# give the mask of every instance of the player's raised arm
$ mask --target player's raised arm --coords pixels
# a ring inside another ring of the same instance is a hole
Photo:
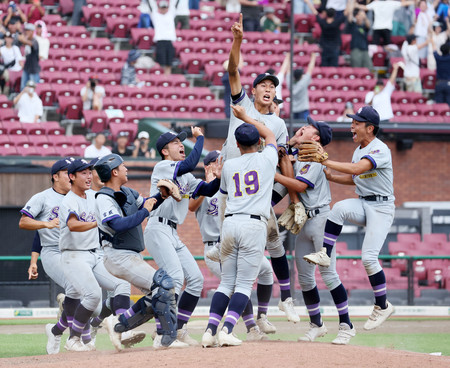
[[[236,95],[240,93],[242,89],[240,78],[239,70],[240,56],[240,49],[243,37],[243,17],[241,12],[239,17],[239,21],[234,23],[231,29],[233,36],[233,40],[230,52],[228,65],[229,81],[231,89],[231,95]]]
[[[254,125],[257,129],[261,137],[265,139],[266,146],[267,145],[271,144],[277,147],[277,142],[273,133],[270,129],[263,124],[252,118],[248,116],[245,110],[242,106],[236,105],[230,105],[234,115],[239,119],[247,123]]]

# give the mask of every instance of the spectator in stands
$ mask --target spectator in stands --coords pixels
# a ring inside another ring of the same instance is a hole
[[[156,152],[154,148],[150,148],[149,146],[150,138],[149,133],[146,131],[142,131],[138,134],[138,138],[135,140],[134,145],[135,147],[133,151],[133,157],[139,157],[152,158],[152,159],[156,157]]]
[[[292,89],[293,97],[291,101],[291,107],[293,110],[293,115],[294,119],[299,119],[306,120],[309,115],[309,102],[308,87],[311,82],[312,77],[312,73],[314,69],[317,55],[312,52],[310,61],[308,65],[306,73],[303,73],[303,69],[297,69],[293,71],[294,84]]]
[[[99,84],[99,78],[95,75],[90,77],[88,81],[85,86],[81,89],[80,93],[83,103],[83,110],[94,110],[101,111],[103,107],[103,99],[106,95],[104,87]]]
[[[373,32],[373,36],[372,43],[378,45],[387,45],[391,43],[391,34],[393,26],[393,17],[396,10],[403,6],[408,6],[414,4],[414,1],[400,0],[402,1],[384,0],[375,0],[366,6],[358,3],[355,4],[355,8],[361,9],[367,11],[372,10],[374,14],[374,21],[372,26]]]
[[[279,108],[282,109],[283,105],[282,97],[283,93],[282,94],[283,86],[286,74],[289,76],[290,74],[290,52],[286,53],[286,54],[282,64],[277,74],[274,73],[276,73],[274,69],[270,69],[266,70],[266,73],[276,75],[279,81],[279,83],[276,87],[276,98],[281,101],[280,104]]]
[[[15,106],[18,111],[18,115],[20,122],[25,123],[36,123],[40,121],[40,118],[43,114],[43,105],[41,100],[35,91],[36,86],[35,81],[29,80],[23,90],[14,98],[13,102]]]
[[[154,26],[155,32],[153,40],[156,45],[155,49],[156,55],[156,61],[163,67],[165,76],[171,74],[172,63],[175,55],[175,49],[172,42],[176,41],[175,17],[177,0],[169,0],[171,1],[161,0],[157,6],[155,0],[149,0],[150,11],[152,22]]]
[[[417,44],[417,39],[415,35],[411,34],[406,37],[406,39],[402,44],[401,52],[405,62],[404,75],[405,88],[407,92],[408,91],[422,93],[422,89],[420,75],[420,68],[419,51],[423,48],[429,44],[429,40],[427,40],[421,44]]]
[[[321,3],[323,4],[324,2],[326,3],[325,8],[326,9],[334,9],[336,13],[336,16],[339,17],[344,15],[344,12],[347,6],[347,0],[328,0]]]
[[[35,39],[38,41],[39,47],[39,59],[42,60],[47,60],[49,55],[50,43],[50,42],[46,25],[42,20],[37,20],[35,23],[35,27],[36,27],[34,35]]]
[[[419,8],[420,12],[418,13],[416,23],[414,29],[414,34],[417,38],[417,44],[422,44],[426,42],[428,35],[431,30],[432,23],[432,19],[427,12],[428,6],[426,0],[421,0],[419,3]],[[427,43],[423,47],[419,49],[418,55],[419,59],[423,59],[427,57]]]
[[[261,0],[239,0],[241,7],[241,12],[243,15],[243,30],[246,32],[250,32],[261,31],[260,25],[261,13],[262,9],[260,5]]]
[[[138,10],[141,12],[139,22],[137,27],[140,28],[149,28],[153,27],[150,16],[150,8],[147,0],[141,0],[141,2],[139,6],[138,5]]]
[[[10,1],[9,5],[8,6],[7,13],[5,17],[3,17],[3,24],[6,28],[7,27],[9,23],[15,24],[21,28],[21,24],[27,22],[27,17],[20,8],[14,1]],[[19,23],[18,25],[16,24]]]
[[[92,144],[85,149],[84,156],[86,158],[93,158],[102,157],[106,155],[111,154],[111,150],[107,147],[104,145],[106,141],[106,136],[102,133],[98,133],[95,138]]]
[[[73,0],[73,10],[71,20],[71,25],[74,26],[80,25],[82,23],[80,22],[82,15],[82,7],[86,5],[87,4],[86,0]]]
[[[30,23],[26,23],[24,27],[24,35],[20,35],[18,39],[21,43],[25,45],[25,63],[23,67],[23,70],[21,82],[21,89],[22,91],[28,81],[28,80],[32,80],[36,83],[39,83],[39,74],[40,70],[39,59],[39,45],[37,41],[34,37],[35,26]]]
[[[10,84],[14,85],[16,80],[21,77],[22,71],[22,66],[24,62],[24,59],[18,46],[13,45],[13,38],[10,32],[6,32],[4,37],[5,43],[0,49],[0,55],[3,60],[3,64],[5,67],[2,77],[2,93],[8,96],[10,88],[9,87]]]
[[[415,10],[414,5],[410,4],[412,5],[401,7],[394,12],[393,19],[393,27],[391,33],[392,36],[406,36],[415,23]]]
[[[121,71],[121,85],[136,86],[140,83],[139,79],[137,78],[136,73],[135,65],[138,59],[141,55],[141,51],[133,49],[129,53],[126,62]]]
[[[368,50],[368,35],[370,28],[370,23],[364,10],[358,9],[354,9],[354,5],[353,0],[349,2],[348,12],[347,14],[349,25],[349,31],[352,36],[350,46],[351,51],[350,55],[351,67],[363,67],[371,69],[373,68],[372,60],[369,55]]]
[[[280,28],[281,20],[275,15],[275,11],[274,8],[270,7],[265,7],[264,10],[265,15],[261,18],[260,23],[262,30],[262,31],[267,32],[279,33],[280,32]]]
[[[436,75],[435,98],[435,103],[447,103],[450,107],[450,44],[448,41],[440,47],[441,55],[437,52],[437,48],[435,43],[433,39],[431,39],[432,46],[434,51],[433,53],[436,60]]]
[[[449,18],[450,13],[449,9],[449,0],[441,0],[441,1],[437,7],[436,12],[437,21],[441,23],[442,24],[446,25]],[[444,30],[448,30],[447,26]]]
[[[341,32],[340,28],[346,17],[341,12],[338,16],[333,8],[329,8],[320,15],[313,5],[310,0],[306,0],[311,10],[316,16],[317,21],[322,31],[319,42],[322,50],[322,59],[321,66],[331,66],[338,67],[338,59],[341,46]],[[324,14],[326,18],[322,18]]]
[[[447,42],[450,36],[450,24],[448,16],[446,22],[446,30],[444,31],[441,22],[434,22],[431,37],[433,39],[439,54],[440,54],[440,47]],[[427,65],[428,69],[432,70],[436,70],[436,61],[433,54],[434,51],[432,47],[428,47],[428,54]],[[431,38],[430,41],[431,43]]]
[[[19,47],[21,47],[22,46],[19,40],[18,39],[21,34],[22,30],[22,26],[21,22],[17,22],[13,20],[12,20],[7,24],[9,25],[5,25],[6,29],[6,32],[10,32],[12,34],[13,40],[13,44]]]
[[[336,119],[337,122],[352,122],[352,118],[348,117],[347,114],[355,114],[354,107],[353,103],[349,101],[345,103],[345,106],[343,114]]]
[[[132,156],[133,154],[133,150],[131,150],[128,146],[129,137],[129,133],[125,131],[121,131],[123,132],[119,132],[116,142],[112,150],[112,152],[121,156]]]
[[[28,19],[28,22],[31,23],[35,24],[37,20],[38,21],[42,19],[42,18],[45,14],[45,9],[41,4],[40,0],[31,0],[31,7],[30,7],[27,15]]]
[[[182,29],[190,29],[190,25],[189,21],[190,17],[189,0],[178,0],[177,6],[176,7],[175,28]]]
[[[394,117],[391,102],[391,96],[395,88],[396,79],[400,65],[400,63],[395,63],[389,79],[385,86],[382,80],[378,80],[375,87],[374,91],[368,92],[365,97],[365,103],[372,106],[379,114],[380,118],[380,122],[387,122]]]

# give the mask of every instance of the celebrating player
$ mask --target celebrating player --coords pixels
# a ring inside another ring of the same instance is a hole
[[[216,177],[212,182],[208,183],[194,177],[191,173],[195,168],[199,160],[203,147],[204,137],[199,127],[191,127],[192,135],[197,139],[192,152],[185,158],[185,150],[182,142],[188,135],[184,132],[180,133],[166,132],[159,137],[156,144],[157,150],[163,159],[155,165],[151,179],[151,195],[158,193],[157,183],[162,179],[173,180],[178,187],[182,198],[178,203],[174,198],[168,198],[155,210],[150,213],[150,217],[144,232],[145,245],[158,266],[164,269],[174,280],[176,297],[178,297],[186,279],[186,287],[179,299],[177,324],[178,328],[178,340],[189,345],[198,345],[198,342],[190,337],[185,326],[197,304],[203,287],[203,277],[198,265],[186,245],[182,243],[177,234],[177,226],[183,223],[188,212],[189,196],[195,197],[199,195],[212,196],[218,191],[220,183],[220,166],[213,172]],[[154,347],[160,347],[160,337],[159,332],[154,341]]]
[[[310,319],[310,327],[304,336],[299,338],[300,341],[313,341],[317,338],[323,336],[327,333],[327,329],[321,318],[320,307],[320,299],[315,279],[315,265],[305,261],[302,257],[311,252],[321,250],[323,241],[323,232],[330,209],[331,194],[329,184],[323,171],[324,167],[320,163],[312,162],[302,162],[296,161],[293,168],[289,156],[285,155],[280,162],[281,170],[283,175],[276,174],[275,179],[287,188],[294,191],[295,195],[291,197],[291,201],[295,203],[301,200],[306,210],[308,219],[296,238],[295,254],[299,283],[301,287],[304,300]],[[348,300],[346,290],[342,284],[336,271],[336,253],[334,249],[331,254],[331,261],[330,268],[319,266],[320,273],[332,296],[339,314],[339,333],[332,343],[343,345],[347,344],[356,332],[350,320],[348,310]],[[313,141],[320,142],[322,146],[326,146],[331,141],[332,133],[330,126],[323,122],[317,122],[307,116],[308,124],[300,128],[289,142],[294,147],[304,141]]]
[[[384,272],[378,261],[378,256],[394,218],[395,207],[394,203],[392,158],[388,146],[376,137],[378,132],[380,119],[377,111],[372,106],[364,106],[355,114],[346,115],[353,119],[351,127],[354,142],[359,144],[353,155],[351,163],[338,162],[327,159],[322,162],[328,169],[326,173],[328,180],[341,184],[354,185],[359,198],[343,200],[335,204],[327,219],[325,230],[323,248],[318,252],[305,256],[306,260],[325,267],[330,266],[330,257],[345,220],[367,228],[362,246],[362,261],[373,289],[375,298],[375,303],[373,311],[363,328],[367,330],[371,330],[381,325],[394,311],[394,307],[387,301],[386,290],[386,280]],[[343,174],[332,174],[330,169],[338,171]]]

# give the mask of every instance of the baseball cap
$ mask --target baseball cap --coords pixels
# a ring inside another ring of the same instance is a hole
[[[68,169],[69,165],[74,161],[74,158],[70,157],[66,157],[66,158],[58,160],[52,166],[51,171],[51,175],[57,174],[60,171]]]
[[[255,126],[247,123],[242,123],[236,130],[234,134],[236,139],[238,143],[243,145],[246,146],[251,146],[257,143],[258,143],[259,139],[260,139],[260,135],[258,131]]]
[[[12,38],[13,37],[11,33],[12,32],[7,31],[4,36],[4,38],[8,38],[6,37]]]
[[[32,80],[28,80],[26,85],[27,87],[36,88],[36,83]]]
[[[75,159],[68,167],[68,174],[74,174],[74,173],[82,171],[88,168],[92,168],[92,164],[84,159]]]
[[[90,162],[90,164],[92,167],[97,163],[100,158],[98,156],[97,158],[93,158]]]
[[[24,30],[35,31],[35,27],[34,24],[30,23],[25,23],[24,28]]]
[[[169,5],[167,1],[163,0],[161,0],[158,5],[161,8],[168,8]]]
[[[274,83],[275,87],[278,86],[279,82],[278,78],[275,76],[271,74],[267,73],[262,73],[264,74],[259,74],[255,79],[253,83],[253,87],[257,87],[255,86],[265,80],[270,80]]]
[[[273,100],[273,101],[279,105],[283,103],[283,100],[278,98],[277,97],[276,95]]]
[[[264,7],[264,11],[266,14],[275,13],[275,9],[272,7]]]
[[[313,126],[319,131],[320,140],[321,146],[325,146],[331,142],[332,138],[332,130],[330,126],[326,123],[322,121],[317,121],[313,120],[309,115],[307,118],[308,125],[309,124]]]
[[[212,162],[216,161],[217,159],[220,155],[220,151],[216,150],[212,151],[210,151],[205,157],[203,161],[203,162],[205,166],[211,163]]]
[[[416,35],[412,34],[410,34],[406,36],[406,40],[408,43],[409,44],[416,39]]]
[[[117,138],[123,137],[127,137],[128,139],[129,135],[129,132],[125,131],[121,131],[120,133],[119,131]]]
[[[150,137],[148,132],[146,131],[141,131],[138,135],[138,139],[149,139]]]
[[[347,116],[359,122],[367,122],[375,126],[379,126],[380,118],[378,112],[371,106],[365,106],[361,108],[360,108],[356,114],[347,114]]]
[[[185,140],[187,136],[187,132],[181,132],[178,134],[168,131],[170,132],[163,133],[158,139],[156,143],[156,147],[161,156],[163,157],[161,150],[169,143],[175,139],[177,138],[181,141]]]

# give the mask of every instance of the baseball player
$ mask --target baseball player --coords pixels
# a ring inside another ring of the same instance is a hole
[[[68,173],[72,187],[62,201],[60,211],[60,238],[59,245],[62,255],[61,257],[66,278],[81,295],[81,303],[77,306],[70,329],[70,336],[65,345],[66,349],[70,351],[84,351],[95,350],[95,346],[92,341],[84,345],[80,340],[81,335],[84,335],[83,341],[89,341],[88,331],[85,327],[101,300],[101,287],[107,290],[114,291],[114,313],[119,314],[124,312],[130,307],[130,284],[111,275],[105,268],[103,264],[103,256],[99,251],[99,238],[95,213],[95,202],[93,194],[89,189],[91,185],[92,176],[91,169],[91,164],[83,159],[76,159],[68,166]]]
[[[110,316],[107,320],[107,328],[112,342],[117,350],[121,351],[121,335],[127,331],[149,320],[155,313],[166,330],[160,332],[165,334],[161,345],[168,346],[174,342],[177,334],[176,329],[175,296],[173,292],[173,280],[161,269],[157,271],[144,260],[140,252],[144,250],[144,244],[141,224],[148,216],[150,212],[164,201],[159,193],[153,198],[144,199],[136,191],[124,186],[128,181],[126,168],[121,157],[115,153],[100,158],[94,167],[100,180],[106,185],[96,194],[95,206],[101,241],[104,251],[104,266],[112,275],[128,281],[142,290],[146,295],[120,316]],[[167,319],[166,313],[172,317]],[[151,292],[155,291],[152,297]]]
[[[232,334],[233,329],[238,319],[247,305],[253,284],[257,277],[264,251],[267,235],[267,223],[270,216],[271,205],[270,201],[276,167],[278,159],[275,136],[269,128],[249,117],[243,107],[232,105],[233,113],[242,120],[251,122],[255,124],[243,123],[235,131],[234,135],[242,155],[226,161],[223,168],[220,188],[221,192],[227,195],[225,218],[222,226],[221,249],[222,272],[220,285],[214,295],[211,304],[208,325],[202,339],[202,346],[230,346],[239,345],[243,342]],[[258,152],[258,145],[260,141],[260,133],[266,142],[266,147],[262,152]],[[228,306],[228,310],[222,330],[217,334],[218,326]]]
[[[238,68],[240,49],[243,38],[242,14],[240,14],[239,22],[235,22],[232,27],[233,39],[229,58],[228,69],[231,92],[232,106],[243,106],[248,116],[266,125],[274,134],[278,147],[286,147],[288,136],[286,126],[283,120],[270,111],[275,95],[276,88],[279,82],[276,76],[267,73],[259,75],[254,79],[252,93],[254,97],[253,103],[249,98],[242,87]],[[290,281],[289,268],[284,248],[279,236],[275,213],[272,208],[268,229],[268,240],[266,246],[271,258],[273,269],[278,279],[281,293],[281,299],[279,303],[279,308],[284,311],[290,321],[297,322],[301,320],[295,311],[290,290]],[[221,151],[225,161],[240,155],[233,132],[243,122],[235,116],[231,114],[227,139]],[[288,192],[280,186],[272,194],[273,205],[279,202]],[[222,196],[219,201],[219,207],[223,207],[224,200]]]
[[[29,271],[29,278],[34,279],[38,277],[37,260],[40,254],[43,267],[47,275],[65,290],[64,310],[57,324],[46,324],[46,334],[48,338],[48,342],[46,348],[48,354],[57,354],[60,350],[61,337],[65,329],[71,325],[75,310],[79,303],[80,295],[65,276],[64,271],[64,267],[61,261],[61,253],[58,246],[60,237],[59,220],[60,208],[63,198],[70,191],[71,186],[67,172],[68,167],[72,162],[74,158],[64,158],[54,163],[51,169],[52,181],[52,187],[34,195],[25,205],[21,210],[22,215],[19,224],[20,229],[33,230],[37,230],[39,235],[40,243],[34,241],[32,251]]]
[[[375,303],[373,311],[363,328],[367,330],[371,330],[381,325],[394,311],[392,304],[387,301],[386,292],[386,280],[384,272],[378,261],[378,256],[394,218],[395,207],[394,203],[392,158],[389,148],[381,141],[376,136],[378,132],[380,119],[377,111],[372,106],[364,106],[355,114],[347,114],[352,119],[351,130],[354,142],[359,144],[353,155],[351,163],[343,163],[326,159],[321,163],[327,167],[326,175],[328,180],[338,183],[356,186],[356,193],[360,198],[342,200],[335,204],[329,215],[325,226],[323,248],[319,251],[303,257],[308,261],[326,267],[330,266],[330,257],[345,220],[367,228],[362,247],[362,261],[373,289],[375,298]],[[338,171],[343,174],[331,174],[330,169]]]
[[[199,160],[203,147],[204,137],[199,127],[191,128],[192,134],[197,140],[191,153],[186,158],[182,141],[186,138],[187,134],[183,132],[176,134],[172,132],[166,132],[159,137],[156,144],[157,150],[163,159],[155,165],[152,174],[150,196],[158,192],[157,183],[162,179],[169,179],[174,181],[178,187],[182,198],[179,202],[172,198],[168,198],[155,210],[151,212],[144,234],[145,245],[159,267],[164,269],[174,279],[176,296],[180,295],[183,284],[186,279],[186,287],[179,299],[177,323],[178,331],[178,340],[191,345],[198,345],[198,342],[190,337],[185,326],[196,306],[203,287],[203,277],[197,263],[185,244],[182,243],[177,234],[177,226],[183,223],[188,212],[189,196],[195,197],[201,195],[212,196],[218,191],[220,183],[220,167],[214,171],[215,179],[209,183],[195,178],[191,173],[195,168]],[[154,346],[158,346],[160,335],[158,334],[154,342]]]
[[[269,261],[264,256],[258,276],[257,294],[258,298],[258,318],[255,323],[251,299],[242,314],[243,319],[247,329],[247,341],[268,340],[266,333],[275,333],[276,329],[274,325],[267,320],[267,311],[271,296],[273,281],[273,272]],[[221,279],[221,270],[219,261],[213,261],[207,257],[208,250],[219,245],[220,237],[220,225],[218,213],[218,199],[216,194],[212,197],[205,197],[201,196],[195,199],[190,199],[189,210],[195,212],[204,245],[204,255],[205,263],[214,275]],[[208,153],[204,160],[206,181],[210,182],[216,178],[212,175],[213,168],[219,164],[220,151],[215,150]]]
[[[322,248],[323,238],[323,231],[330,209],[331,194],[329,184],[323,171],[324,167],[320,163],[296,161],[293,168],[289,156],[285,155],[281,160],[280,165],[282,174],[275,174],[275,180],[281,183],[290,191],[294,191],[295,195],[291,197],[292,202],[296,203],[301,200],[306,211],[308,219],[296,238],[295,257],[298,273],[298,277],[304,300],[310,319],[309,329],[304,336],[299,338],[299,341],[312,341],[327,334],[327,329],[321,318],[319,294],[315,279],[315,265],[303,260],[304,255]],[[336,253],[334,249],[331,255],[331,261],[330,268],[319,266],[320,273],[332,296],[339,314],[339,331],[337,336],[331,343],[346,345],[356,333],[355,329],[350,320],[348,310],[348,300],[346,290],[342,284],[336,271]],[[300,128],[290,141],[290,145],[294,147],[304,141],[317,141],[324,147],[331,141],[332,133],[330,126],[323,122],[316,122],[308,116],[307,120],[308,124]]]

